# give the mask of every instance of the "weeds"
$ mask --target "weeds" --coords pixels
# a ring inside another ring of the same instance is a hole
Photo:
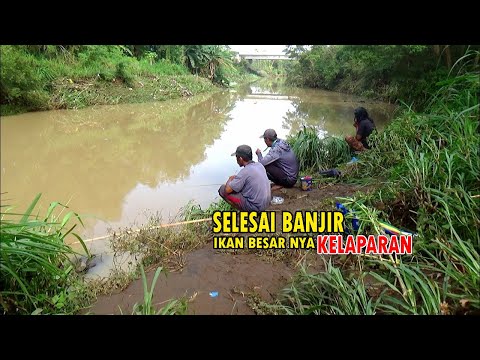
[[[67,224],[72,217],[77,217],[81,224],[80,216],[72,211],[68,212],[64,217],[60,218],[61,212],[68,207],[54,201],[50,206],[45,217],[31,215],[42,194],[38,194],[24,214],[9,213],[10,207],[2,205],[0,233],[1,272],[0,281],[0,300],[4,313],[11,314],[27,314],[72,313],[82,306],[82,292],[84,288],[70,259],[75,253],[65,242],[65,238],[69,235],[73,235],[79,240],[87,254],[89,253],[82,239],[73,232],[75,225],[68,229]],[[63,209],[59,214],[54,214],[57,208]]]
[[[413,241],[413,254],[400,257],[357,255],[354,268],[343,274],[331,266],[324,275],[310,275],[303,271],[296,282],[286,291],[287,297],[282,309],[288,313],[346,313],[437,314],[472,314],[480,312],[480,216],[480,173],[479,98],[480,84],[478,71],[457,64],[457,73],[453,70],[451,76],[437,84],[438,88],[422,113],[415,113],[409,106],[382,132],[371,136],[373,148],[359,155],[359,161],[346,176],[346,180],[360,182],[381,177],[381,186],[371,194],[353,198],[338,198],[351,211],[346,217],[347,227],[354,217],[360,222],[359,234],[379,234],[383,231],[380,221],[390,221],[394,226],[403,227],[418,234]],[[305,130],[303,136],[310,144],[292,144],[297,148],[305,166],[319,166],[321,158],[318,154],[319,140]],[[350,275],[365,272],[379,282],[383,290],[367,298],[360,280],[353,281]]]
[[[186,314],[187,310],[187,301],[183,300],[172,300],[168,301],[166,305],[161,309],[157,311],[154,307],[152,303],[155,286],[159,276],[163,270],[162,266],[158,268],[155,272],[150,290],[149,291],[145,272],[142,264],[141,269],[142,282],[144,291],[144,298],[143,303],[139,304],[137,303],[133,306],[133,310],[132,315],[182,315]]]
[[[305,128],[287,139],[298,159],[301,171],[312,171],[316,173],[321,170],[325,170],[336,167],[339,164],[347,162],[351,158],[349,146],[343,139],[336,137],[327,137],[323,139],[319,138],[315,129],[311,127]]]
[[[329,315],[333,314],[340,315],[374,315],[376,312],[376,302],[369,296],[364,283],[364,274],[357,279],[353,277],[345,278],[339,268],[334,267],[331,261],[328,261],[325,272],[314,274],[309,274],[304,266],[302,266],[299,273],[288,288],[284,289],[280,297],[280,304],[272,305],[272,308],[276,309],[286,314],[298,314],[307,315],[311,314],[322,315]]]
[[[133,256],[142,260],[143,263],[146,267],[154,264],[162,264],[163,267],[173,270],[178,270],[182,268],[185,263],[185,252],[195,249],[207,243],[211,238],[211,223],[208,221],[197,223],[178,224],[180,226],[162,227],[162,219],[158,217],[152,217],[148,223],[140,231],[136,232],[126,233],[122,236],[114,236],[111,241],[111,246],[115,253],[123,253],[127,252]],[[199,207],[191,204],[185,207],[180,213],[177,220],[184,221],[199,219]]]

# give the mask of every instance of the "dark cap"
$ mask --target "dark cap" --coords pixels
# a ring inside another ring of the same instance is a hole
[[[246,160],[251,160],[252,158],[252,150],[250,146],[246,145],[242,145],[238,146],[235,152],[230,155],[233,156],[235,155],[240,156]]]
[[[265,130],[264,134],[261,135],[260,138],[268,138],[274,140],[278,139],[277,138],[277,134],[275,130],[273,129],[269,129]]]

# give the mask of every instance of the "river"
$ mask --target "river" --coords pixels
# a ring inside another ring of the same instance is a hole
[[[395,106],[386,103],[365,101],[359,97],[312,89],[289,88],[271,81],[263,81],[220,92],[161,102],[99,106],[76,110],[62,110],[28,113],[1,118],[1,188],[3,204],[15,205],[14,212],[24,212],[37,194],[42,193],[37,209],[40,215],[45,215],[50,202],[58,201],[81,215],[86,227],[77,231],[86,238],[105,235],[109,230],[140,227],[154,214],[168,222],[190,199],[205,208],[212,202],[218,200],[218,187],[231,175],[239,171],[235,158],[230,155],[239,144],[249,144],[253,151],[267,147],[260,136],[266,128],[274,128],[281,139],[305,126],[317,126],[320,135],[354,135],[353,110],[358,106],[366,107],[380,131],[391,119]]]

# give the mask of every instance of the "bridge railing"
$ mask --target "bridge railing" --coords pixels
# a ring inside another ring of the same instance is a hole
[[[249,60],[293,60],[285,55],[274,55],[254,54],[240,54],[239,56],[244,59]]]

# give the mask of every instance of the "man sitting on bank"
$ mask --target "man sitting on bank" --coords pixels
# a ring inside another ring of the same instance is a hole
[[[270,184],[264,166],[252,160],[252,150],[250,146],[246,145],[239,145],[234,153],[230,155],[236,155],[237,164],[242,168],[238,174],[230,176],[226,184],[221,186],[218,191],[220,196],[228,203],[239,210],[246,211],[264,211],[270,205],[271,199],[271,193]]]
[[[277,138],[277,134],[274,129],[268,129],[259,137],[264,139],[266,145],[271,148],[268,154],[264,158],[260,149],[255,150],[258,157],[258,162],[262,164],[265,168],[269,179],[275,184],[272,188],[272,190],[280,189],[283,187],[293,187],[298,180],[299,164],[296,156],[286,141]]]

